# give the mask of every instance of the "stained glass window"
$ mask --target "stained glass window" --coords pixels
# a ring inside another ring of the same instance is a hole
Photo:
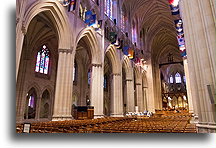
[[[135,27],[133,28],[132,29],[132,41],[133,43],[137,42],[137,32]]]
[[[173,76],[171,75],[169,79],[169,82],[172,83],[173,83]]]
[[[91,81],[91,71],[89,69],[88,74],[88,85],[90,85]]]
[[[185,84],[186,82],[186,76],[183,76],[183,80]]]
[[[32,94],[29,98],[28,106],[32,108],[34,108],[34,96]]]
[[[177,83],[181,83],[181,75],[177,72],[175,75],[175,82]]]
[[[77,65],[75,61],[73,69],[73,81],[75,81],[76,77],[77,69]]]
[[[47,45],[43,45],[41,49],[40,48],[40,52],[39,50],[37,54],[36,65],[35,72],[43,73],[44,74],[48,74],[49,66],[49,59],[50,61],[49,54],[49,49],[45,46]]]
[[[121,28],[124,32],[126,27],[125,26],[126,18],[122,10],[121,13]]]
[[[103,87],[106,88],[107,88],[107,76],[105,74],[104,79],[104,83]]]
[[[112,19],[112,8],[113,10],[112,6],[113,8],[112,0],[105,0],[105,10],[104,10],[106,15]]]

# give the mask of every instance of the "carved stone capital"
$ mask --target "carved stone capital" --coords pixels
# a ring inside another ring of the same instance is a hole
[[[61,53],[67,53],[68,55],[68,53],[72,54],[72,50],[70,49],[58,49],[58,52]]]
[[[110,75],[115,76],[121,76],[121,74],[119,73],[113,73]]]
[[[124,81],[128,81],[131,82],[133,80],[131,79],[127,79]]]
[[[102,67],[102,64],[96,64],[92,63],[91,66],[94,67]]]
[[[23,22],[22,25],[21,30],[24,35],[27,33],[27,30],[25,25],[24,24]]]
[[[141,85],[141,83],[137,83],[134,85]]]

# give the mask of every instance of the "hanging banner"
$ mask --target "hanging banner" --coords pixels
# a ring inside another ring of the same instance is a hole
[[[117,33],[115,32],[109,32],[109,41],[113,44],[115,44],[117,40]]]
[[[91,20],[92,15],[92,11],[90,10],[89,10],[85,12],[85,24],[89,24]]]
[[[127,57],[128,55],[129,46],[124,46],[122,50],[123,50],[123,52]]]
[[[69,4],[69,0],[64,0],[60,2],[64,7],[68,6]]]
[[[178,15],[180,13],[179,10],[179,0],[169,0],[171,11],[172,15]]]
[[[76,7],[76,0],[69,0],[69,3],[68,12],[74,11]]]
[[[131,48],[129,48],[128,51],[128,57],[129,59],[133,59],[134,57],[134,50]]]

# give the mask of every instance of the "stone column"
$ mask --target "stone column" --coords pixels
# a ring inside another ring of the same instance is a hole
[[[72,72],[73,68],[73,63],[72,50],[70,49],[59,49],[59,53],[58,66],[57,73],[56,86],[55,93],[54,108],[53,112],[54,112],[52,121],[53,120],[68,120],[72,119],[71,113],[72,99],[72,93],[73,79],[72,81],[73,76]]]
[[[26,29],[24,25],[23,26],[22,22],[19,21],[16,28],[16,80],[17,82],[17,78],[19,70],[20,63],[22,50],[23,46],[24,37],[26,33]]]
[[[193,102],[192,99],[191,85],[189,79],[189,75],[188,70],[189,72],[187,59],[184,59],[183,61],[184,65],[184,69],[186,80],[187,95],[188,102],[189,112],[189,113],[193,113],[197,114],[197,111],[193,109],[195,108],[192,106],[196,106],[196,102]]]
[[[135,107],[134,96],[134,87],[133,80],[129,79],[126,79],[127,91],[127,107],[126,111],[129,112],[134,112]]]
[[[147,103],[147,110],[153,112],[155,112],[155,102],[154,97],[155,97],[154,93],[154,89],[153,76],[152,66],[151,62],[152,63],[150,59],[148,62],[147,60],[148,67],[146,72],[146,76],[148,83],[147,81],[148,85],[148,89],[147,93],[148,97],[147,100],[148,98]]]
[[[16,18],[16,82],[17,80],[17,79],[20,63],[21,56],[23,44],[24,37],[27,31],[25,25],[24,27],[23,19],[25,11],[25,6],[26,8],[27,1],[21,0],[23,1],[17,1]]]
[[[94,114],[95,118],[102,117],[104,116],[103,111],[104,102],[103,95],[103,73],[102,64],[92,64],[92,68],[91,83],[90,93],[91,97],[90,100],[91,98],[91,105],[94,106]]]
[[[180,5],[182,13],[182,17],[184,24],[185,39],[187,52],[188,67],[189,79],[191,86],[191,94],[194,104],[194,108],[196,104],[199,121],[198,126],[198,132],[204,133],[211,132],[216,132],[216,127],[215,120],[216,122],[215,109],[215,100],[211,97],[213,94],[213,90],[215,90],[215,29],[215,19],[214,2],[210,0],[192,0],[188,1],[181,1]],[[209,91],[211,87],[212,92]]]
[[[147,93],[146,89],[147,91],[147,87],[143,87],[143,98],[144,106],[143,104],[144,110],[147,110]]]
[[[143,112],[144,110],[143,94],[142,91],[142,85],[143,84],[139,83],[134,84],[136,85],[136,90],[137,104],[139,112]]]
[[[122,84],[121,79],[122,81],[121,76],[120,74],[112,74],[112,78],[111,93],[111,116],[116,117],[122,117],[123,115],[123,101],[121,93],[122,93],[121,82]]]

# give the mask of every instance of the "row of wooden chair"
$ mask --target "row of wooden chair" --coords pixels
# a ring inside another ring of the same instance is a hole
[[[167,115],[161,117],[155,116],[149,117],[151,118],[125,117],[110,117],[102,118],[87,120],[78,120],[58,121],[42,122],[36,123],[32,123],[31,126],[30,133],[196,133],[196,128],[194,124],[190,124],[190,118],[191,118],[190,114],[186,113],[183,113],[179,114],[165,114]],[[17,133],[22,133],[23,131],[23,125],[18,123],[16,129]]]

